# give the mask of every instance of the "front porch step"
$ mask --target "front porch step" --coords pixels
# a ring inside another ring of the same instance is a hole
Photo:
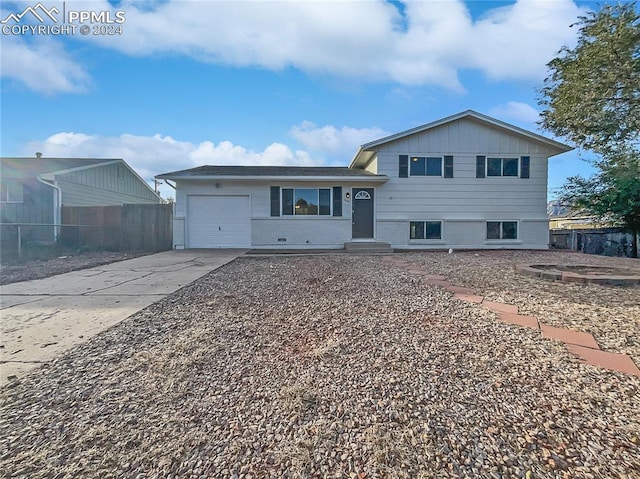
[[[390,244],[385,242],[375,242],[349,242],[345,243],[345,251],[352,253],[392,253],[393,251]]]

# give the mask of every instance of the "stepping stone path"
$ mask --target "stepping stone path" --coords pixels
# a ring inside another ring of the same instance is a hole
[[[484,308],[495,312],[498,320],[504,323],[540,330],[543,338],[555,340],[565,343],[569,351],[576,356],[585,364],[591,365],[640,377],[640,370],[629,356],[625,354],[607,352],[600,349],[595,339],[590,333],[548,326],[540,323],[539,318],[519,314],[517,306],[498,302],[485,301],[484,296],[476,295],[474,290],[450,284],[445,276],[429,274],[408,261],[395,257],[386,256],[385,260],[399,267],[406,268],[408,273],[422,276],[426,283],[441,286],[453,293],[453,297],[458,300],[478,304]]]

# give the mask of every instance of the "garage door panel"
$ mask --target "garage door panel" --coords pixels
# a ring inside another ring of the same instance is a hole
[[[188,248],[244,247],[250,247],[251,238],[250,229],[250,202],[248,196],[189,196],[187,202],[188,240]]]

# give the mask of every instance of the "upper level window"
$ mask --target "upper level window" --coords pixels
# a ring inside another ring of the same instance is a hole
[[[487,176],[518,176],[518,158],[487,158]]]
[[[424,157],[405,155],[399,155],[398,174],[398,178],[407,178],[410,176],[432,176],[450,178],[454,178],[454,157],[451,155],[444,155],[444,157]]]
[[[316,215],[331,215],[331,188],[282,188],[282,215],[299,215],[303,216]]]
[[[476,178],[495,177],[511,177],[530,178],[530,172],[531,160],[529,156],[524,156],[517,158],[509,158],[487,157],[480,155],[476,157]]]
[[[7,203],[23,203],[23,186],[20,182],[16,181],[11,181],[5,180],[0,182],[0,202]]]
[[[410,157],[410,176],[442,176],[442,157]]]

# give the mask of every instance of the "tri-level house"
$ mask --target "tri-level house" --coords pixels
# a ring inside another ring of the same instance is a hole
[[[273,249],[278,248],[341,248],[360,243],[384,244],[397,249],[499,248],[524,249],[547,249],[549,244],[547,208],[547,186],[548,158],[572,149],[566,145],[473,111],[461,113],[362,145],[348,167],[205,166],[163,174],[156,178],[175,182],[174,248],[232,247]]]

